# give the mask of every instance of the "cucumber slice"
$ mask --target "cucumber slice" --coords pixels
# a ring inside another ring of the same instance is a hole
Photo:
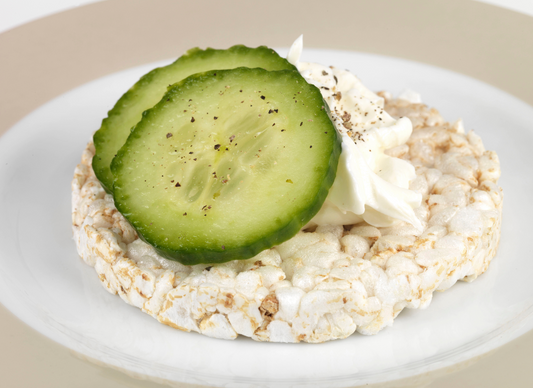
[[[217,263],[238,259],[247,259],[294,236],[319,210],[334,180],[341,150],[340,139],[327,113],[326,106],[318,89],[305,81],[297,71],[267,71],[262,69],[239,68],[192,75],[173,86],[157,105],[146,112],[112,162],[115,205],[136,229],[141,237],[165,257],[189,265],[201,263]]]
[[[296,69],[286,59],[282,58],[273,50],[264,46],[253,48],[249,48],[242,45],[237,45],[225,50],[218,50],[209,48],[204,51],[198,48],[192,49],[173,63],[165,67],[155,69],[145,75],[119,99],[112,110],[108,112],[108,117],[103,120],[101,128],[96,132],[93,139],[96,151],[92,164],[93,170],[104,188],[109,193],[113,192],[113,178],[110,168],[111,161],[126,140],[132,127],[140,121],[142,112],[154,106],[162,97],[169,86],[195,73],[218,69],[229,69],[237,67],[259,67],[270,70]]]

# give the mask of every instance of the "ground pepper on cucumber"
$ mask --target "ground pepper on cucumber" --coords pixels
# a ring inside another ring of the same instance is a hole
[[[302,42],[301,38],[294,43],[288,61],[268,47],[249,48],[238,44],[226,50],[194,48],[168,66],[153,70],[144,76],[120,98],[94,136],[95,154],[92,164],[95,174],[107,192],[113,194],[116,207],[135,228],[140,238],[154,247],[161,256],[189,265],[247,259],[292,237],[304,227],[319,224],[355,224],[363,220],[379,226],[392,224],[398,218],[418,226],[413,211],[421,198],[406,187],[415,174],[412,166],[395,159],[392,170],[388,165],[392,159],[384,154],[384,149],[398,144],[385,144],[382,138],[401,132],[404,143],[411,131],[409,119],[395,121],[382,110],[375,119],[388,133],[365,137],[364,121],[359,131],[350,121],[357,121],[348,112],[331,114],[330,109],[350,99],[333,71],[321,70],[322,76],[335,82],[332,87],[309,84],[297,68]],[[364,171],[354,172],[354,166],[370,163],[354,143],[366,141],[374,150],[370,164],[379,163],[396,173],[403,168],[403,183],[390,176],[384,179]],[[380,98],[359,85],[358,92],[373,104]],[[347,83],[340,73],[341,81],[353,89],[355,77],[350,74]],[[324,90],[331,90],[333,103],[322,98]],[[342,126],[334,121],[342,116]]]

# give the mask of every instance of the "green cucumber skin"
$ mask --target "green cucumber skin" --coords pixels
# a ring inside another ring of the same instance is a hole
[[[132,128],[141,118],[142,112],[154,106],[161,98],[169,86],[194,73],[212,70],[245,66],[250,67],[259,67],[271,70],[296,69],[287,60],[281,57],[273,50],[265,46],[251,48],[241,45],[236,45],[226,50],[208,48],[204,50],[197,48],[190,49],[182,56],[170,65],[155,69],[146,74],[122,96],[108,113],[108,117],[103,120],[101,127],[93,136],[93,140],[96,152],[92,162],[92,166],[96,176],[107,193],[113,194],[113,176],[110,170],[110,164],[116,153],[125,142]],[[229,63],[229,67],[218,68],[220,61],[233,62]],[[143,101],[147,90],[154,96],[147,101]],[[168,73],[182,72],[178,79]],[[130,112],[131,106],[137,104],[135,112]],[[157,91],[150,90],[157,83]],[[195,69],[183,72],[189,68]]]
[[[131,144],[144,135],[143,128],[148,126],[153,117],[162,109],[167,101],[173,99],[176,95],[206,78],[212,76],[212,71],[193,75],[173,85],[168,91],[160,102],[151,109],[143,113],[143,118],[133,129],[128,139],[124,145],[118,152],[112,163],[111,168],[115,177],[115,204],[117,208],[128,220],[137,231],[140,238],[155,248],[160,255],[168,259],[177,261],[186,265],[222,263],[233,260],[242,260],[250,258],[265,250],[286,241],[298,233],[301,229],[320,209],[328,194],[330,188],[334,181],[341,150],[341,139],[328,116],[321,130],[330,133],[331,149],[327,168],[323,176],[322,183],[313,200],[307,207],[275,231],[252,242],[235,247],[221,248],[225,241],[220,241],[217,249],[208,249],[204,247],[188,247],[184,249],[170,249],[162,243],[163,236],[153,238],[153,232],[144,224],[138,221],[130,208],[125,204],[130,194],[123,191],[121,178],[121,171],[124,167],[123,160],[127,155]],[[327,116],[327,105],[323,100],[320,92],[316,87],[309,85],[297,71],[288,70],[271,72],[259,69],[252,69],[240,68],[240,69],[217,71],[219,77],[226,72],[242,71],[246,76],[246,72],[264,72],[277,77],[285,76],[296,79],[309,87],[314,93],[315,109],[320,111]]]

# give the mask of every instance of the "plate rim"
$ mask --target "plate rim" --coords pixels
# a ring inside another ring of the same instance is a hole
[[[114,9],[114,12],[125,6],[124,2],[117,0],[111,0],[105,2],[90,4],[75,10],[71,10],[23,25],[0,35],[0,49],[6,48],[15,54],[16,47],[13,43],[39,32],[50,30],[54,25],[68,25],[73,22],[68,22],[69,15],[75,15],[75,20],[79,20],[80,16],[90,14],[89,20],[94,21],[95,14],[104,11]],[[117,68],[111,71],[99,67],[96,72],[89,73],[85,72],[79,79],[82,80],[76,84],[72,79],[68,79],[60,88],[53,89],[55,94],[48,94],[40,100],[36,100],[29,104],[23,107],[16,106],[10,113],[9,110],[0,124],[0,136],[15,123],[24,117],[43,103],[56,97],[64,92],[88,81],[119,70],[123,70],[125,67],[119,68],[123,65],[117,61],[112,64]],[[529,44],[533,42],[533,33],[529,34],[524,34],[524,30],[521,26],[527,25],[527,31],[533,31],[533,18],[486,4],[479,3],[469,0],[464,8],[471,12],[485,12],[489,15],[486,19],[490,19],[496,14],[500,14],[506,20],[504,24],[513,26],[508,30],[509,34],[505,34],[501,41],[505,41],[505,36],[509,36],[513,37],[513,32],[520,31],[520,36],[526,35],[528,39],[522,44]],[[533,104],[533,96],[529,95],[524,95],[513,89],[508,91],[531,105]],[[319,40],[316,36],[312,36],[311,42],[308,47],[320,47],[324,40]],[[439,0],[434,4],[435,9],[444,9],[448,7],[444,5],[444,1]],[[142,6],[147,4],[149,1],[135,1],[135,5],[139,6],[138,12],[143,12]],[[40,42],[34,39],[30,39],[29,46],[34,48]],[[169,1],[157,0],[160,5],[169,7]],[[465,1],[455,1],[450,7],[462,7],[458,4]],[[525,63],[533,69],[533,55],[531,60]],[[11,94],[12,83],[9,83],[6,94]],[[155,56],[160,55],[164,51],[160,51],[149,54]],[[514,74],[518,77],[525,75],[517,70]],[[92,44],[92,41],[83,41],[85,46]],[[496,77],[496,83],[503,82],[501,78]],[[17,60],[22,60],[27,53],[25,52]],[[80,28],[88,28],[85,22]],[[281,44],[272,43],[271,46],[281,46]],[[401,53],[392,53],[396,56],[401,56]],[[320,43],[312,44],[313,39]],[[212,2],[206,1],[202,3],[208,4]],[[276,37],[277,38],[280,43],[282,38]],[[337,47],[329,46],[331,50]],[[145,62],[151,62],[154,60],[145,60]],[[421,5],[421,1],[414,2]],[[229,39],[225,35],[222,39]],[[59,47],[52,48],[59,51]],[[139,61],[138,57],[132,59]],[[158,57],[154,59],[160,59],[163,57]],[[448,67],[438,65],[447,69]],[[99,36],[100,40],[104,36]],[[3,93],[0,98],[4,98]],[[85,11],[90,8],[89,12]],[[131,67],[130,63],[127,67]]]
[[[514,332],[508,332],[507,326],[502,326],[497,329],[487,334],[483,337],[477,338],[466,344],[472,348],[474,353],[473,357],[479,356],[480,352],[479,350],[480,346],[475,344],[484,343],[484,347],[492,349],[498,345],[487,346],[486,338],[489,337],[489,341],[492,340],[500,334],[507,332],[507,337],[515,337]],[[448,358],[450,354],[457,353],[458,348],[454,348],[443,353],[439,356],[439,359],[444,359]],[[416,369],[416,365],[425,365],[429,367],[428,362],[429,359],[425,359],[409,364],[410,370],[412,366]],[[356,375],[352,374],[335,377],[340,381],[347,380],[352,380]],[[392,367],[386,370],[389,374],[399,369],[405,368],[405,365],[402,366]],[[350,51],[332,50],[342,55],[358,54]],[[364,377],[379,375],[383,375],[383,371],[379,372],[370,372],[361,377]],[[522,320],[513,319],[508,326],[513,327],[519,324]],[[194,372],[189,372],[186,370],[181,371],[181,376],[193,374],[195,376],[201,376]],[[450,361],[443,363],[443,367],[456,364],[458,361]],[[8,136],[0,140],[0,143],[4,143],[1,141],[11,137],[10,135],[16,136],[17,132],[10,132]],[[523,313],[524,319],[531,314],[532,307],[530,307],[527,312]],[[42,333],[44,334],[44,330],[40,330],[25,319],[25,322]],[[299,380],[277,380],[281,382],[294,383]],[[215,377],[221,380],[229,378],[218,375]],[[72,349],[72,348],[65,344],[65,341],[57,341],[57,335],[55,340]],[[86,354],[91,357],[97,357],[94,353]],[[326,52],[331,50],[318,49],[319,51]],[[466,361],[469,357],[463,357],[463,360],[458,362]],[[160,368],[167,369],[163,364]],[[67,339],[73,339],[75,336],[71,336]],[[437,364],[434,360],[431,365]],[[445,69],[441,69],[441,71],[450,71]],[[243,379],[247,379],[247,377],[240,377]],[[256,383],[259,381],[250,380]],[[499,341],[502,342],[503,336]],[[436,367],[429,369],[438,369]],[[77,351],[80,349],[74,349],[73,350]],[[115,364],[114,367],[120,366]],[[374,56],[372,53],[370,57]],[[384,58],[390,58],[389,56]],[[426,64],[421,66],[427,66]],[[82,343],[79,340],[78,343]],[[234,381],[230,379],[229,381]],[[508,340],[503,342],[507,342]]]

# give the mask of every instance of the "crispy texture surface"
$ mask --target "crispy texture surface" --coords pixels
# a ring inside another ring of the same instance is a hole
[[[185,266],[162,258],[148,245],[140,240],[133,229],[116,209],[111,196],[106,194],[90,167],[95,148],[89,144],[76,168],[72,185],[72,219],[74,236],[79,254],[86,263],[94,267],[105,289],[152,316],[162,323],[181,330],[198,332],[211,337],[233,339],[240,334],[259,341],[316,343],[347,337],[355,332],[371,335],[392,324],[395,317],[405,308],[426,308],[431,301],[433,292],[446,290],[459,280],[472,281],[487,269],[497,250],[500,235],[503,193],[497,182],[500,175],[499,161],[495,152],[485,150],[480,138],[472,132],[465,134],[461,122],[446,123],[435,109],[401,100],[392,100],[387,93],[380,93],[386,100],[385,109],[395,117],[406,116],[412,119],[414,130],[407,144],[386,152],[409,161],[416,167],[417,177],[409,187],[423,195],[422,205],[415,213],[425,228],[418,230],[405,222],[385,229],[362,224],[351,226],[322,226],[313,231],[301,232],[293,238],[248,260],[212,265]]]

